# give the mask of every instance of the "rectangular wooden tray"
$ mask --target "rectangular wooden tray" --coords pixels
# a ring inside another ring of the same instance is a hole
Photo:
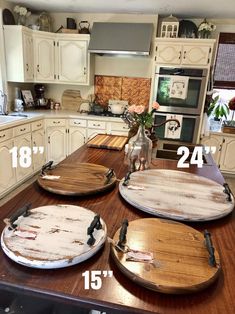
[[[100,148],[118,150],[122,150],[124,146],[127,142],[128,141],[128,137],[124,136],[111,135],[103,134],[98,134],[87,143],[88,148],[89,147]]]

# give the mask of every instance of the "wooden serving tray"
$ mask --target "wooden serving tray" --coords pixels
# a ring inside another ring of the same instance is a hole
[[[36,268],[48,269],[66,267],[79,263],[93,256],[102,246],[106,239],[107,229],[103,220],[101,219],[102,228],[94,231],[95,243],[91,247],[87,243],[89,237],[86,230],[94,219],[95,213],[82,207],[70,205],[50,205],[32,209],[29,216],[25,217],[21,215],[15,222],[17,226],[16,229],[10,230],[7,225],[2,233],[1,240],[2,249],[9,258],[16,262],[25,266]]]
[[[204,221],[217,219],[229,214],[234,209],[234,198],[231,194],[231,201],[227,201],[227,196],[224,192],[224,187],[212,180],[193,174],[175,170],[155,169],[150,170],[140,171],[131,174],[128,185],[143,188],[143,190],[133,190],[123,185],[123,179],[119,185],[119,190],[123,198],[129,203],[141,210],[157,216],[178,220],[191,221]]]
[[[122,150],[124,146],[127,142],[128,141],[128,137],[124,136],[109,135],[103,134],[98,134],[87,143],[87,146],[90,147],[100,148],[118,150]]]
[[[60,178],[56,180],[45,180],[40,176],[37,181],[40,186],[44,189],[53,193],[65,195],[74,195],[79,196],[98,193],[99,192],[105,191],[113,187],[116,182],[116,178],[115,173],[107,184],[107,180],[106,175],[109,169],[101,165],[86,163],[80,163],[74,164],[64,162],[58,165],[52,170],[47,170],[46,174],[51,175],[60,176]]]
[[[219,274],[220,270],[220,259],[217,251],[215,251],[215,266],[209,266],[209,254],[205,245],[204,236],[196,230],[181,223],[169,220],[152,218],[134,220],[130,222],[127,231],[126,240],[126,244],[129,248],[146,252],[153,253],[153,262],[126,261],[126,253],[119,251],[111,244],[111,254],[119,269],[130,279],[136,283],[146,288],[163,293],[176,294],[195,292],[203,289],[215,281]],[[120,228],[115,234],[113,240],[117,243],[119,239]]]

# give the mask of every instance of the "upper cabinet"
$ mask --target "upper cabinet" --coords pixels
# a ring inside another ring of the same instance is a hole
[[[34,49],[35,71],[35,81],[40,82],[53,82],[55,78],[55,66],[54,47],[55,43],[54,36],[49,33],[47,34],[46,35],[44,31],[42,35],[34,35]]]
[[[160,64],[187,65],[192,66],[190,65],[197,66],[210,66],[214,44],[215,44],[215,40],[201,39],[193,39],[171,38],[173,39],[165,38],[155,38],[155,61]]]
[[[69,39],[62,37],[64,38],[58,38],[57,45],[57,64],[58,68],[57,73],[57,79],[61,82],[66,82],[76,83],[87,84],[87,80],[89,79],[88,74],[88,65],[89,67],[88,58],[88,52],[87,54],[88,46],[88,40]]]
[[[7,67],[7,75],[8,81],[19,82],[58,83],[69,84],[90,85],[90,55],[88,52],[89,35],[81,34],[60,34],[38,31],[33,31],[25,27],[19,25],[15,26],[4,26],[4,31]]]
[[[6,55],[7,77],[8,81],[23,82],[28,82],[34,80],[34,66],[33,43],[33,39],[32,32],[30,29],[20,26],[4,26],[4,31],[5,45]]]

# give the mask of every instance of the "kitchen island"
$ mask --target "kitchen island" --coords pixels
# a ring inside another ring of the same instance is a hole
[[[186,313],[202,314],[207,313],[235,313],[234,287],[235,275],[235,263],[233,246],[235,239],[235,224],[234,211],[226,217],[215,221],[200,223],[190,223],[189,225],[200,231],[207,229],[212,233],[213,242],[220,255],[222,271],[217,281],[203,291],[188,295],[168,295],[150,291],[132,282],[120,272],[110,255],[110,245],[106,242],[105,246],[98,253],[88,260],[80,264],[62,269],[52,270],[41,270],[28,268],[17,264],[9,259],[1,249],[0,256],[0,288],[8,292],[12,291],[29,296],[35,296],[43,299],[66,304],[72,304],[83,308],[100,310],[110,313],[165,313],[169,314]],[[135,208],[124,201],[119,194],[118,183],[114,189],[97,195],[80,197],[76,197],[56,195],[43,190],[35,182],[1,207],[0,213],[0,222],[1,232],[4,227],[3,219],[27,203],[32,203],[32,208],[52,204],[71,204],[81,206],[100,214],[102,218],[106,223],[108,231],[108,236],[112,238],[124,219],[132,220],[151,216]],[[120,179],[124,177],[127,171],[127,166],[123,164],[124,152],[93,148],[89,148],[85,145],[67,158],[71,164],[79,162],[86,162],[99,164],[115,170],[116,176]],[[83,272],[92,270],[113,271],[113,276],[109,278],[102,278],[102,287],[97,290],[90,289],[85,291]],[[224,180],[220,172],[215,164],[210,164],[199,168],[192,166],[188,169],[178,169],[185,171],[198,174],[223,184]],[[177,161],[154,159],[152,168],[177,169]]]

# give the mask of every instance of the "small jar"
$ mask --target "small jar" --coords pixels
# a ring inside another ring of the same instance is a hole
[[[54,109],[57,110],[61,109],[60,108],[60,103],[58,102],[57,101],[54,105]]]

